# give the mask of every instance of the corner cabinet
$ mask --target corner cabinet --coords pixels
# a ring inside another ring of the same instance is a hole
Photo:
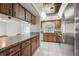
[[[6,14],[7,15],[12,16],[12,3],[0,3],[0,13]]]
[[[15,17],[19,18],[23,20],[25,20],[25,10],[20,4],[14,3],[13,6],[13,17]]]

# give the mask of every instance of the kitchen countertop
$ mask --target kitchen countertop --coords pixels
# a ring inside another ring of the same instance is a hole
[[[6,49],[11,47],[12,46],[16,44],[18,44],[23,41],[27,40],[39,34],[35,33],[29,33],[31,34],[23,35],[19,35],[6,37],[0,37],[0,52],[1,52]]]

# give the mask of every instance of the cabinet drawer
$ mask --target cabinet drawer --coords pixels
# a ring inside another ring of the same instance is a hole
[[[7,50],[6,51],[6,56],[10,55],[14,55],[16,52],[20,51],[20,45],[16,45],[18,46],[15,46]]]
[[[30,40],[28,40],[22,43],[22,48],[24,48],[31,43]]]
[[[32,38],[32,42],[37,41],[37,37],[36,36]]]
[[[0,56],[5,56],[5,53],[4,52],[0,52]]]
[[[20,56],[21,55],[20,52],[20,51],[15,54],[12,56]]]

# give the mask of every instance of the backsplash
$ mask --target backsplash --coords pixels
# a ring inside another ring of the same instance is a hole
[[[16,18],[8,19],[8,20],[5,18],[0,18],[0,36],[5,36],[3,35],[12,36],[19,34],[26,34],[30,32],[30,24],[28,22],[16,21],[15,22]]]

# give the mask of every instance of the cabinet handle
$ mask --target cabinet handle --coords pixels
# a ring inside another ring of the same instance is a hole
[[[11,9],[9,9],[9,13],[11,16]]]
[[[14,10],[14,16],[16,16],[16,12]]]

